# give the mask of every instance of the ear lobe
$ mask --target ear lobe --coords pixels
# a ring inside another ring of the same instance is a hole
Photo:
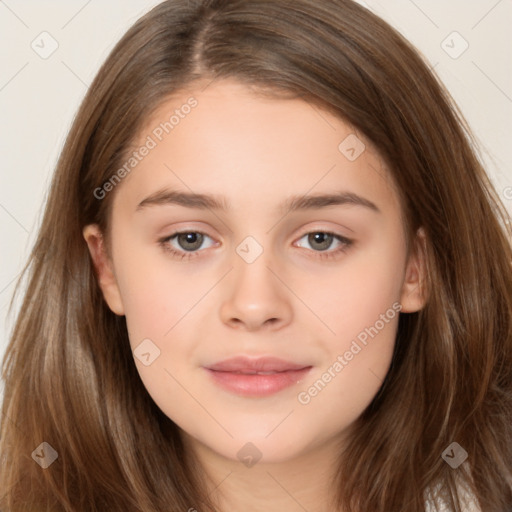
[[[403,283],[400,302],[402,306],[401,311],[405,313],[411,313],[419,311],[424,307],[427,298],[426,281],[426,236],[423,228],[419,228],[416,235],[413,248],[411,252],[407,263],[404,281]]]
[[[113,270],[113,263],[107,253],[102,232],[97,224],[90,224],[85,227],[82,232],[90,253],[96,273],[97,279],[105,300],[112,311],[119,316],[124,315],[124,307],[122,303],[121,296]]]

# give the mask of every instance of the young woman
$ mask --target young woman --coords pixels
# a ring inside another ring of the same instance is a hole
[[[470,131],[449,96],[408,42],[383,21],[351,0],[167,0],[139,20],[118,43],[99,72],[82,103],[57,166],[40,233],[25,272],[27,288],[4,362],[5,393],[1,426],[0,507],[2,511],[270,511],[409,512],[430,510],[506,512],[512,503],[512,252],[506,214],[473,150]]]

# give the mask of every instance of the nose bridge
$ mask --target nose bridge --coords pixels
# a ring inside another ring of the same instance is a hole
[[[233,279],[228,295],[224,297],[221,307],[221,314],[223,321],[230,324],[243,325],[248,329],[255,329],[266,324],[281,325],[287,322],[291,316],[291,307],[287,295],[286,288],[274,274],[278,265],[273,257],[274,252],[271,248],[267,247],[253,236],[247,236],[236,248],[236,256],[234,260]],[[266,237],[267,244],[270,237]]]

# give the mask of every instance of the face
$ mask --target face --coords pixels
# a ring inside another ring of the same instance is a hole
[[[408,258],[399,198],[388,172],[371,144],[342,120],[302,100],[264,99],[237,82],[219,81],[202,90],[194,88],[175,95],[151,117],[134,145],[137,162],[110,193],[114,194],[111,224],[111,259],[105,255],[98,227],[90,224],[84,231],[107,303],[116,314],[125,315],[135,362],[145,387],[160,409],[198,444],[232,460],[255,456],[267,462],[285,461],[343,437],[377,393],[390,365],[400,313],[417,311],[422,304],[418,286],[422,263],[413,255]]]

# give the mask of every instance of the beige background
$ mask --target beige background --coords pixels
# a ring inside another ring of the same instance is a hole
[[[4,351],[14,318],[5,318],[16,279],[35,239],[51,174],[73,116],[91,80],[113,46],[131,24],[161,0],[71,0],[64,1],[0,0],[0,108],[1,114],[0,152],[1,156],[0,179],[0,358]],[[479,141],[482,158],[507,208],[512,212],[511,134],[512,130],[512,67],[511,50],[512,2],[508,0],[360,0],[363,4],[395,26],[423,53],[447,86],[471,125]]]

